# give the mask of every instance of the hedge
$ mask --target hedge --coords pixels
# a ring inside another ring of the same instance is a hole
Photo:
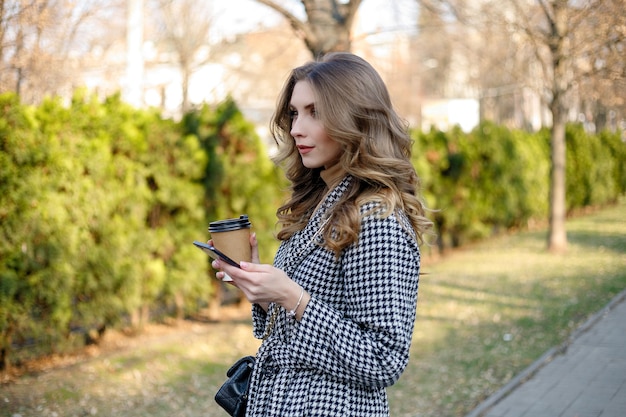
[[[264,238],[270,241],[275,209],[282,182],[277,171],[268,160],[262,143],[231,100],[214,110],[206,106],[179,123],[162,118],[156,111],[132,109],[115,95],[102,103],[78,92],[69,106],[64,106],[59,99],[51,99],[36,107],[22,105],[14,94],[0,95],[0,366],[7,367],[13,362],[51,352],[62,352],[83,344],[111,327],[122,326],[138,329],[147,322],[168,316],[183,317],[208,304],[214,287],[208,257],[192,245],[193,240],[207,240],[207,222],[216,217],[232,217],[248,213]],[[208,202],[207,184],[218,188],[221,197]],[[189,120],[199,120],[196,130],[190,129]],[[206,150],[212,147],[219,150],[212,155]],[[240,175],[254,171],[254,176]]]
[[[276,249],[274,212],[284,198],[286,181],[268,157],[268,150],[230,98],[214,107],[206,105],[187,114],[179,122],[162,118],[157,111],[133,109],[113,95],[102,102],[79,91],[67,106],[58,99],[49,99],[37,107],[22,105],[15,94],[0,95],[0,367],[6,368],[22,360],[54,352],[64,352],[94,340],[111,326],[138,329],[148,321],[185,317],[217,302],[211,298],[217,288],[207,257],[190,243],[208,238],[207,225],[211,220],[249,214],[259,240],[262,260],[269,263]],[[467,134],[456,128],[446,131],[412,132],[414,140],[413,162],[422,180],[422,192],[438,229],[440,251],[506,230],[517,229],[547,218],[550,162],[549,132],[526,133],[485,122]],[[587,134],[578,124],[567,128],[567,202],[569,211],[589,205],[599,206],[614,203],[626,190],[626,147],[618,133]]]
[[[546,129],[534,133],[512,130],[485,121],[467,134],[456,128],[444,132],[434,129],[428,132],[414,131],[414,163],[422,181],[422,189],[428,206],[434,209],[432,215],[437,227],[439,248],[454,247],[490,236],[500,231],[523,228],[534,222],[545,222],[548,217],[550,165],[550,132]],[[618,133],[586,134],[580,125],[568,125],[566,132],[566,184],[567,206],[569,213],[583,207],[613,204],[626,192],[626,146]]]

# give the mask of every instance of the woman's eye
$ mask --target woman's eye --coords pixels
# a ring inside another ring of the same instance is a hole
[[[289,118],[293,120],[294,119],[298,116],[298,114],[296,110],[289,110]]]

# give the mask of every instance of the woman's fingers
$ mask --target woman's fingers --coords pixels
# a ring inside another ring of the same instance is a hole
[[[232,277],[225,271],[223,271],[223,265],[227,265],[227,268],[235,268],[227,264],[226,262],[223,262],[223,263],[219,260],[213,260],[211,264],[213,268],[218,270],[215,275],[217,279],[219,279],[224,282],[228,282],[234,285]]]
[[[212,263],[213,267],[220,270],[215,276],[241,289],[248,300],[254,303],[267,303],[271,301],[280,301],[284,295],[286,286],[293,282],[283,271],[267,264],[260,264],[249,262],[241,262],[239,268],[220,260],[214,260]]]
[[[258,242],[256,238],[256,233],[252,233],[250,236],[251,256],[251,261],[254,263],[260,263],[260,260],[258,248]]]

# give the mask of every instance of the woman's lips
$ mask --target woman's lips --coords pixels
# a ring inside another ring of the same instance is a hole
[[[315,148],[311,146],[306,146],[300,145],[296,147],[298,148],[300,154],[302,155],[306,154],[310,152]]]

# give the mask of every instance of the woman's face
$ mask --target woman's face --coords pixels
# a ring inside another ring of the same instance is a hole
[[[291,124],[291,136],[294,138],[296,146],[301,156],[303,165],[310,169],[323,167],[327,168],[335,164],[339,159],[341,150],[339,144],[328,136],[321,120],[318,118],[315,106],[315,99],[313,91],[310,85],[307,81],[300,81],[295,84],[290,101]]]

